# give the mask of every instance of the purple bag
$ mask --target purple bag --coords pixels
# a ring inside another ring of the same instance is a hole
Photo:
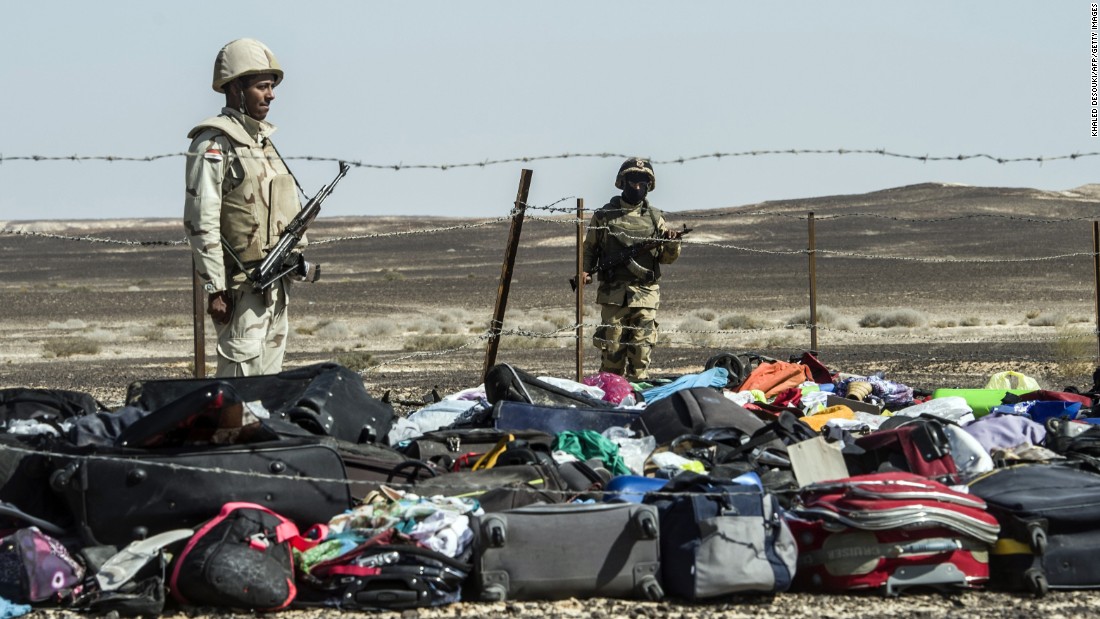
[[[990,413],[962,427],[964,430],[976,438],[987,451],[1003,448],[1010,448],[1028,442],[1034,445],[1042,445],[1046,437],[1046,431],[1044,426],[1029,419],[1018,415],[1008,415],[997,413]]]
[[[60,542],[33,526],[19,529],[0,540],[0,597],[19,603],[35,603],[49,600],[59,602],[79,592],[84,575],[84,568],[70,554]]]

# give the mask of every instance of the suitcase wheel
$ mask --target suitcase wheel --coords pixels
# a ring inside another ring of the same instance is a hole
[[[1043,556],[1047,548],[1047,535],[1041,524],[1037,522],[1030,522],[1028,525],[1029,541],[1030,548],[1034,554]]]
[[[644,538],[645,539],[657,539],[659,531],[656,520],[651,512],[645,511],[640,511],[635,514],[634,520],[636,525]]]
[[[501,519],[490,517],[485,520],[483,525],[485,533],[489,546],[497,548],[503,547],[506,542],[506,531],[504,523]]]
[[[413,484],[421,477],[421,473],[425,472],[427,477],[436,477],[436,471],[427,463],[421,460],[409,459],[395,466],[390,472],[387,477],[387,483],[392,483],[395,478],[402,475],[405,477],[406,483]]]
[[[642,580],[641,589],[646,600],[653,601],[660,601],[664,596],[663,589],[657,581],[655,577],[649,576]]]
[[[1049,585],[1044,573],[1039,568],[1030,568],[1024,572],[1024,580],[1027,587],[1033,594],[1036,598],[1043,597],[1049,592]]]
[[[507,591],[502,585],[494,584],[484,588],[482,592],[481,599],[484,601],[492,601],[499,602],[507,600]]]
[[[64,491],[70,484],[79,466],[78,462],[75,461],[70,463],[63,468],[53,471],[49,478],[50,487],[55,491],[60,492]]]

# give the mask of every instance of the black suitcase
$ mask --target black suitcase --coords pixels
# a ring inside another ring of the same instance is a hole
[[[143,450],[125,449],[99,449],[57,458],[57,467],[50,479],[50,486],[62,496],[86,545],[121,545],[171,529],[194,527],[216,515],[226,502],[248,502],[260,504],[290,519],[304,529],[325,522],[353,505],[342,457],[334,447],[314,439],[291,439],[252,444]]]
[[[643,434],[653,436],[659,445],[669,443],[678,437],[687,434],[700,435],[708,428],[726,427],[736,428],[747,434],[751,434],[763,428],[765,423],[748,410],[725,397],[720,389],[709,387],[695,387],[680,390],[649,404],[632,423],[632,429]]]
[[[1001,532],[990,557],[990,581],[992,586],[1013,590],[1025,589],[1040,597],[1050,589],[1073,589],[1100,588],[1100,490],[1100,475],[1070,466],[1046,464],[1025,464],[996,469],[970,482],[971,493],[985,500],[989,512],[995,516],[1001,526]]]
[[[396,417],[392,406],[370,396],[358,374],[336,363],[320,363],[275,374],[247,377],[211,379],[166,379],[134,382],[128,386],[126,404],[150,411],[155,411],[202,387],[219,381],[229,384],[247,402],[259,401],[273,418],[294,423],[314,433],[356,443],[373,442],[384,443]]]
[[[89,394],[77,391],[42,388],[15,387],[0,389],[0,420],[3,428],[10,428],[11,421],[22,420],[34,420],[49,423],[109,410],[106,406]]]

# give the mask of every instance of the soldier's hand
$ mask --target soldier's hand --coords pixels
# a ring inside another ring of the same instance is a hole
[[[583,284],[586,285],[590,284],[592,281],[592,276],[591,274],[587,272],[583,272],[582,274],[583,280]]]
[[[210,294],[208,300],[208,313],[216,324],[228,324],[232,315],[232,299],[228,291],[219,291]]]

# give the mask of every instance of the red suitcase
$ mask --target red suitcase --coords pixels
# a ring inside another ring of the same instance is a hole
[[[997,536],[999,525],[980,498],[954,491],[942,484],[910,473],[883,473],[853,477],[810,485],[801,490],[795,501],[789,523],[799,548],[799,561],[794,587],[801,590],[842,591],[880,589],[885,595],[896,595],[907,587],[931,587],[939,589],[973,588],[989,580],[989,551]]]

